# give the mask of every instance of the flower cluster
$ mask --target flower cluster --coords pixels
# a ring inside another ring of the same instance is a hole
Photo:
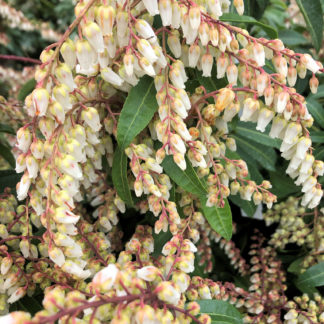
[[[268,40],[251,36],[247,31],[226,23],[219,19],[233,5],[240,16],[244,11],[244,0],[203,0],[195,2],[190,0],[80,0],[75,7],[75,20],[57,43],[47,47],[40,55],[41,63],[35,71],[36,88],[26,97],[15,147],[16,171],[23,174],[16,188],[19,205],[8,190],[0,201],[1,312],[8,313],[8,304],[33,293],[38,286],[44,290],[43,309],[32,317],[23,312],[14,312],[1,319],[11,323],[141,323],[211,323],[211,317],[201,309],[200,300],[224,300],[240,309],[246,323],[280,323],[282,316],[289,323],[302,316],[312,318],[322,311],[321,304],[288,303],[285,271],[274,250],[289,243],[306,244],[311,251],[321,254],[324,245],[323,224],[317,208],[323,195],[318,179],[324,172],[324,162],[315,160],[308,128],[314,123],[304,99],[294,88],[298,76],[304,79],[308,70],[312,73],[310,88],[315,94],[318,84],[316,74],[324,71],[322,65],[307,54],[299,54],[287,49],[279,39]],[[303,196],[273,205],[278,198],[270,192],[271,184],[267,179],[258,184],[250,178],[247,163],[236,153],[237,143],[231,132],[232,121],[254,122],[261,133],[270,128],[269,137],[282,139],[280,151],[283,158],[290,161],[286,172],[302,187]],[[267,223],[280,222],[268,246],[258,233],[252,236],[250,267],[231,237],[232,230],[231,215],[222,215],[230,208],[227,197],[238,194],[237,198],[273,208],[264,215]],[[212,255],[214,243],[222,249],[238,275],[249,276],[250,283],[245,289],[193,275],[195,268],[195,253],[206,274],[213,269]],[[128,218],[127,207],[144,216],[134,231],[123,239],[122,223]],[[198,79],[215,81],[218,88],[209,89],[196,83],[189,89],[190,75],[199,75]],[[143,94],[140,86],[143,80],[151,85]],[[273,72],[264,69],[267,62],[272,62]],[[319,257],[307,261],[309,265],[321,261]],[[153,236],[164,241],[159,247]],[[74,38],[69,37],[74,29],[78,31]],[[151,213],[156,217],[150,222]]]

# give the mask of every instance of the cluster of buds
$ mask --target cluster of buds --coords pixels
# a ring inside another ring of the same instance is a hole
[[[286,311],[284,318],[284,323],[299,323],[297,322],[303,323],[324,323],[324,301],[322,296],[318,293],[314,293],[312,300],[306,293],[299,297],[294,297],[294,301],[290,301],[285,305]]]
[[[292,243],[301,246],[305,246],[311,251],[315,253],[321,253],[324,248],[324,235],[323,228],[324,224],[323,215],[323,209],[319,210],[316,208],[313,212],[308,212],[301,204],[301,199],[291,196],[287,200],[275,205],[273,209],[267,211],[264,215],[265,222],[268,226],[274,223],[279,223],[279,224],[268,243],[276,248],[284,249],[288,243]]]

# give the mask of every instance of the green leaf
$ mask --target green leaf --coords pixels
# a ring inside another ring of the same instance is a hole
[[[307,107],[309,111],[309,112],[313,117],[316,122],[322,127],[323,127],[324,123],[324,110],[322,106],[318,101],[311,99],[307,99]]]
[[[200,85],[204,86],[204,87],[208,93],[222,88],[226,86],[227,84],[226,80],[225,78],[219,79],[216,78],[217,73],[216,70],[216,66],[214,63],[213,67],[211,75],[213,76],[209,77],[203,77],[201,71],[196,71],[197,78],[200,84]]]
[[[311,137],[313,143],[324,143],[324,131],[320,131],[318,132],[312,132],[310,133]]]
[[[7,147],[7,146],[0,143],[0,154],[10,165],[13,169],[15,166],[15,159],[11,152],[10,148]]]
[[[148,124],[159,107],[156,100],[156,92],[153,79],[145,75],[136,86],[131,89],[123,107],[119,119],[117,129],[117,140],[121,149],[125,149],[133,140]]]
[[[250,159],[258,161],[264,168],[271,171],[275,171],[276,170],[275,166],[276,160],[276,153],[273,149],[269,147],[265,147],[265,146],[258,143],[254,143],[247,139],[238,135],[234,135],[233,137],[236,141],[239,148],[250,156]]]
[[[0,132],[4,133],[13,134],[11,135],[16,135],[16,133],[14,129],[10,126],[5,124],[0,124]]]
[[[309,31],[312,37],[313,42],[314,46],[317,51],[321,48],[323,36],[323,12],[320,0],[296,0],[297,5],[299,6],[300,10],[303,15]]]
[[[280,199],[288,196],[299,191],[300,189],[296,186],[291,178],[286,175],[284,170],[283,168],[274,172],[270,172],[270,181],[272,185],[272,187],[271,192],[274,194]]]
[[[234,324],[244,324],[240,313],[235,307],[228,303],[224,301],[220,300],[197,300],[197,302],[200,306],[200,310],[201,314],[206,314],[210,315],[213,324],[219,323]]]
[[[319,149],[315,149],[314,154],[315,152],[315,158],[318,160],[323,160],[324,158],[324,146],[320,147]]]
[[[257,208],[257,207],[252,201],[248,201],[241,199],[239,195],[231,195],[229,198],[232,202],[243,210],[249,217],[253,217]]]
[[[19,101],[24,101],[27,96],[32,92],[36,85],[36,80],[34,79],[30,79],[32,80],[27,81],[22,87],[17,97]]]
[[[302,45],[306,45],[308,42],[308,40],[300,33],[294,30],[290,29],[286,29],[279,31],[279,39],[282,40],[285,45],[290,47],[295,46]]]
[[[301,264],[305,258],[305,256],[304,256],[300,258],[298,258],[292,262],[289,266],[287,270],[288,272],[293,273],[297,275],[299,275],[301,270],[302,269]]]
[[[324,262],[321,262],[313,266],[308,269],[297,278],[296,284],[299,285],[313,287],[323,286],[324,284]]]
[[[4,170],[0,171],[0,192],[3,192],[6,187],[8,187],[14,189],[16,188],[16,184],[19,182],[22,175],[22,173],[18,174],[13,170]]]
[[[185,190],[191,193],[198,195],[206,195],[207,189],[205,183],[199,178],[190,161],[186,157],[186,162],[187,166],[185,170],[181,170],[173,160],[172,156],[168,155],[170,156],[166,156],[161,165],[165,171],[175,183],[181,187]]]
[[[241,136],[248,139],[266,146],[271,147],[280,148],[280,140],[274,139],[270,137],[266,134],[260,132],[256,130],[256,126],[254,123],[238,122],[237,127],[236,125],[235,133],[239,134]]]
[[[211,207],[206,207],[207,198],[204,196],[200,198],[203,213],[208,222],[212,228],[214,230],[226,239],[226,240],[230,240],[232,236],[232,216],[230,207],[227,199],[224,199],[225,203],[224,208],[219,208],[215,206]]]
[[[244,23],[256,25],[262,28],[267,34],[270,38],[274,39],[278,38],[278,34],[276,30],[272,27],[261,22],[252,17],[243,15],[241,16],[237,14],[231,13],[224,13],[220,18],[221,21],[230,22],[240,23]]]
[[[112,168],[112,178],[114,186],[115,187],[120,198],[129,206],[133,206],[133,203],[131,194],[128,182],[127,173],[127,157],[125,153],[118,147],[117,148],[114,155],[114,156]]]
[[[170,231],[169,230],[166,232],[161,231],[159,234],[156,234],[153,230],[153,234],[152,234],[154,241],[154,251],[152,254],[153,257],[157,257],[161,254],[163,247],[172,237],[172,235]]]

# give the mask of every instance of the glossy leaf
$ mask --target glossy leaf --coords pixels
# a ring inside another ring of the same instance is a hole
[[[4,170],[0,171],[0,193],[2,193],[6,187],[8,187],[14,189],[16,188],[16,184],[19,182],[21,177],[23,173],[17,174],[15,170]]]
[[[311,267],[299,276],[296,282],[297,285],[303,285],[312,287],[316,287],[323,286],[324,284],[324,262],[321,262]]]
[[[200,306],[200,310],[201,314],[207,314],[211,317],[212,323],[237,324],[243,324],[243,321],[240,312],[233,306],[229,303],[221,300],[197,300],[197,302]]]
[[[321,104],[317,101],[313,99],[308,99],[307,101],[307,105],[309,112],[313,117],[316,122],[321,126],[323,127],[324,123],[324,110]]]
[[[323,13],[321,4],[320,0],[296,0],[297,5],[298,5],[307,25],[307,26],[312,38],[314,46],[317,51],[321,48],[323,36]]]
[[[231,13],[224,13],[220,18],[220,20],[225,22],[244,23],[256,25],[260,27],[266,32],[269,37],[273,39],[278,38],[278,34],[276,30],[272,27],[261,22],[252,17],[243,15],[241,16],[237,14]]]
[[[117,140],[121,149],[125,149],[133,140],[148,124],[159,107],[156,100],[156,92],[153,79],[145,75],[136,86],[132,88],[128,95],[120,115],[117,128]]]
[[[114,156],[112,168],[112,178],[114,186],[120,198],[129,206],[133,206],[133,203],[131,194],[128,182],[127,173],[127,166],[128,160],[126,155],[118,146],[115,152]]]
[[[252,202],[254,201],[248,201],[244,200],[238,195],[231,195],[229,198],[232,203],[233,203],[242,209],[249,217],[253,217],[257,208],[257,206]]]
[[[258,143],[254,143],[247,139],[238,135],[234,135],[233,138],[234,137],[238,146],[241,150],[245,152],[249,155],[251,160],[253,160],[257,161],[266,169],[271,171],[275,171],[276,155],[275,151],[271,148],[269,147],[265,147],[265,146]]]
[[[213,229],[227,240],[230,240],[232,236],[232,216],[230,207],[226,198],[225,200],[225,204],[224,208],[219,208],[215,206],[211,207],[206,207],[207,198],[204,196],[200,198],[203,213],[209,224]]]
[[[198,176],[196,172],[187,158],[186,160],[187,166],[185,170],[181,170],[173,160],[173,156],[166,156],[161,165],[165,171],[174,182],[185,190],[193,194],[200,195],[204,195],[208,192],[205,184]]]
[[[18,100],[23,101],[24,101],[27,96],[33,91],[36,85],[36,80],[34,79],[30,79],[32,80],[27,81],[22,87],[18,95]]]
[[[235,129],[235,133],[240,135],[241,136],[258,143],[267,146],[271,147],[280,148],[280,142],[282,141],[275,139],[271,138],[268,134],[264,133],[262,133],[256,130],[256,124],[252,123],[238,122],[238,123]]]
[[[15,159],[11,152],[10,148],[9,148],[5,145],[1,143],[0,144],[0,154],[10,165],[13,169],[15,166]]]
[[[13,134],[11,135],[16,135],[16,131],[10,126],[5,124],[0,124],[0,132],[4,133]]]
[[[311,137],[313,143],[324,143],[324,131],[319,131],[321,132],[312,132],[310,133]]]

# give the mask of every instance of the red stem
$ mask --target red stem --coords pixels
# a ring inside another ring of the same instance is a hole
[[[36,64],[38,65],[42,63],[41,62],[40,60],[31,58],[18,56],[12,55],[0,55],[0,59],[8,60],[12,60],[26,62]]]

